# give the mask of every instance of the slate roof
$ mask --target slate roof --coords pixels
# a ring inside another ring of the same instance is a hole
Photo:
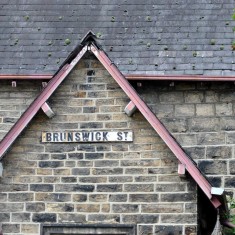
[[[235,23],[231,18],[235,4],[233,0],[100,0],[0,0],[0,74],[43,74],[56,72],[59,66],[87,32],[91,29],[97,36],[109,56],[124,74],[152,74],[161,75],[166,74],[175,75],[190,74],[227,76],[235,74],[235,64],[234,52],[231,48],[231,43],[235,36],[233,30]]]

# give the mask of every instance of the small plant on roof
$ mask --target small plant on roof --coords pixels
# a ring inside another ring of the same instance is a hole
[[[197,52],[195,50],[193,53],[193,57],[196,57],[197,56]]]
[[[25,16],[24,17],[24,18],[26,21],[29,20],[29,16],[27,15]]]
[[[65,45],[69,45],[71,42],[72,41],[68,38],[66,39],[65,40]]]
[[[235,40],[233,40],[231,46],[234,51],[235,49]]]
[[[147,48],[150,48],[151,44],[152,43],[147,43],[146,47],[147,45]]]
[[[147,16],[146,19],[146,21],[151,22],[152,21],[150,16]]]
[[[111,22],[115,22],[115,17],[113,15],[111,18]]]
[[[61,16],[59,16],[59,20],[62,20],[64,18]]]
[[[210,45],[215,45],[216,41],[215,39],[211,39],[210,41]]]
[[[129,63],[130,65],[134,63],[133,62],[132,59],[129,59],[128,61],[128,65]]]
[[[97,38],[101,38],[102,34],[99,32],[97,32],[96,35]]]
[[[48,54],[48,57],[51,57],[52,55],[52,53],[50,51]]]
[[[17,45],[19,41],[19,39],[15,39],[14,45]]]
[[[224,45],[221,45],[220,48],[220,50],[224,50]]]
[[[164,46],[164,48],[163,48],[165,51],[168,50],[168,46]]]
[[[235,20],[235,9],[233,9],[232,19]]]
[[[48,45],[52,45],[52,41],[49,41]]]

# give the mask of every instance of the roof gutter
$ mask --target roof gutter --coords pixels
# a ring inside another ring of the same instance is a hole
[[[125,76],[127,80],[131,80],[136,81],[140,80],[142,81],[147,80],[160,81],[164,80],[165,81],[230,81],[235,82],[235,76],[212,76],[194,75],[150,75],[132,74],[126,74]]]
[[[235,82],[235,76],[213,76],[193,75],[152,75],[130,74],[126,74],[125,76],[127,80],[132,81],[183,81],[228,81]],[[37,74],[39,75],[33,74],[24,75],[10,74],[0,74],[0,80],[49,80],[55,75],[51,74]]]
[[[50,74],[38,74],[40,75],[33,74],[25,75],[9,74],[0,74],[0,80],[49,80],[54,76]]]

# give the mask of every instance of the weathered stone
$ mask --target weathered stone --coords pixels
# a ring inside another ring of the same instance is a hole
[[[222,181],[221,177],[217,176],[219,177],[213,176],[208,176],[208,179],[212,186],[213,185],[215,187],[221,187],[222,185]]]
[[[38,202],[34,202],[30,203],[26,203],[26,211],[33,212],[41,212],[45,211],[45,203],[43,202],[44,203]]]
[[[0,211],[1,213],[6,212],[19,212],[23,210],[24,206],[24,204],[22,203],[0,203]]]
[[[80,184],[82,185],[76,184],[57,184],[55,187],[55,191],[58,192],[93,192],[94,190],[94,185],[84,185]]]
[[[67,193],[36,193],[35,196],[35,200],[37,201],[41,201],[45,202],[43,201],[54,202],[52,201],[59,202],[64,202],[71,201],[71,195]]]
[[[159,215],[147,214],[143,215],[139,214],[133,214],[129,215],[122,215],[122,219],[124,223],[137,224],[151,224],[158,223],[159,219]]]
[[[122,185],[120,184],[100,184],[102,185],[97,185],[97,192],[122,192]]]
[[[73,197],[73,201],[76,202],[83,202],[87,201],[87,195],[85,194],[74,194]]]
[[[139,225],[138,227],[140,234],[153,235],[153,226],[149,225]]]
[[[235,174],[235,160],[230,160],[229,162],[229,166],[230,174],[233,175]]]
[[[30,222],[30,213],[12,213],[12,219],[11,217],[12,222]]]
[[[180,105],[175,105],[175,116],[186,117],[186,116],[190,117],[195,115],[195,106],[191,104],[178,104]]]
[[[114,204],[113,203],[112,208],[113,213],[135,213],[139,212],[139,206],[136,204]]]
[[[13,202],[17,202],[32,201],[33,199],[33,195],[34,197],[33,193],[10,193],[9,196],[9,201]]]
[[[32,219],[33,222],[39,223],[43,223],[48,222],[55,223],[56,221],[56,214],[54,213],[34,213]]]
[[[227,165],[226,161],[222,161],[216,160],[212,161],[208,160],[203,160],[205,161],[199,161],[199,163],[198,165],[201,171],[206,174],[210,174],[215,175],[220,174],[226,174],[227,172]]]
[[[88,220],[93,222],[108,223],[119,223],[120,221],[120,215],[110,214],[91,214],[93,215],[88,215]]]
[[[10,222],[10,213],[0,213],[0,221],[3,222]]]
[[[152,184],[125,184],[124,187],[124,191],[129,192],[150,192],[154,191],[154,185]]]
[[[76,168],[72,169],[72,175],[90,175],[90,169],[88,168]]]
[[[46,206],[46,211],[49,212],[74,212],[74,206],[73,204],[63,203],[47,203]]]
[[[84,215],[79,214],[75,213],[62,213],[58,214],[58,222],[61,223],[84,223],[86,220],[86,216]]]
[[[208,146],[206,149],[206,156],[207,158],[218,159],[222,158],[224,159],[228,159],[232,157],[232,147],[228,146]]]
[[[154,204],[156,203],[152,203],[150,204],[146,204],[142,205],[141,210],[142,213],[183,213],[184,209],[184,205],[183,203],[179,204],[166,204],[162,203]]]
[[[39,167],[44,168],[52,168],[63,167],[64,165],[65,164],[61,161],[42,161],[40,162],[39,163]]]
[[[170,234],[179,235],[183,234],[183,227],[181,226],[164,225],[163,225],[156,225],[155,228],[155,234],[158,235],[166,235]]]
[[[3,224],[2,227],[2,231],[4,231],[4,233],[14,233],[12,234],[17,233],[19,234],[20,232],[20,224],[16,224],[15,223],[11,224]]]
[[[197,227],[195,226],[188,226],[186,227],[185,228],[185,235],[194,235],[195,234],[196,235],[197,233]]]
[[[37,234],[39,233],[39,225],[37,224],[22,224],[21,227],[21,232],[25,234],[34,234],[32,233]]]
[[[193,159],[204,159],[205,157],[205,147],[198,147],[194,146],[196,147],[186,147],[184,148],[187,154]]]
[[[76,211],[79,213],[83,212],[86,213],[98,213],[100,210],[100,205],[98,204],[80,204],[76,205]]]
[[[108,195],[106,194],[93,194],[89,195],[89,201],[92,202],[107,202],[107,199]]]
[[[141,193],[139,194],[130,194],[129,197],[130,202],[158,202],[159,200],[159,195],[157,194],[149,194]]]
[[[196,201],[197,195],[194,193],[177,193],[173,194],[161,194],[161,201],[164,202],[183,202]]]
[[[53,186],[52,184],[31,184],[30,187],[30,191],[41,192],[52,192],[54,187]]]
[[[95,175],[112,175],[123,174],[123,168],[96,168],[92,170],[92,174]]]
[[[220,127],[219,119],[217,118],[194,118],[189,121],[189,127],[191,131],[197,132],[204,131],[202,132],[218,131]]]
[[[196,223],[197,219],[197,214],[181,214],[177,213],[179,214],[173,214],[163,215],[159,216],[161,217],[161,221],[164,223],[168,223],[181,224],[183,223],[188,224],[192,224]]]
[[[112,202],[127,202],[127,194],[110,194],[109,197],[109,201]]]
[[[199,116],[214,116],[215,111],[214,109],[214,105],[212,104],[196,104],[196,115]]]

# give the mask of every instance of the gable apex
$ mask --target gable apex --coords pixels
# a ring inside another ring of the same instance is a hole
[[[94,39],[94,35],[90,30],[82,41],[84,45],[80,44],[69,56],[65,61],[61,69],[56,73],[42,92],[37,97],[3,139],[0,144],[0,160],[4,156],[7,151],[37,113],[39,110],[51,96],[58,87],[84,55],[87,51],[91,51],[97,58],[110,74],[146,119],[181,163],[185,165],[188,172],[209,199],[216,209],[221,203],[217,196],[211,193],[212,186],[206,178],[200,171],[193,160],[186,154],[182,148],[172,136],[156,116],[150,109],[123,75],[109,58],[105,52],[97,45]]]

